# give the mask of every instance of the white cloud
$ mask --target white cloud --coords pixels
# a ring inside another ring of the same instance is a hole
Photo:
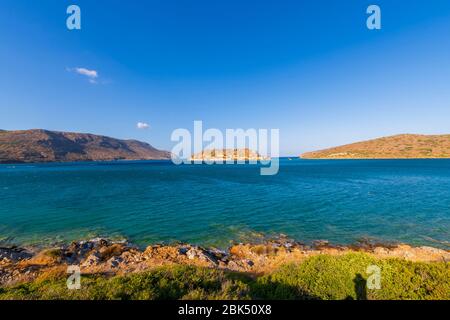
[[[98,78],[98,72],[95,70],[91,70],[84,68],[75,68],[75,71],[79,74],[84,75],[92,79]]]
[[[68,68],[67,71],[76,73],[87,77],[89,82],[93,84],[96,84],[99,77],[98,71],[85,68],[78,67],[76,68]]]
[[[138,122],[137,124],[137,128],[140,129],[146,129],[150,128],[150,125],[148,123],[142,122]]]

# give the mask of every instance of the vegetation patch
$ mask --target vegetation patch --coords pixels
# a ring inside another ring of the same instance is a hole
[[[47,299],[51,300],[56,299],[70,300],[75,299],[120,300],[203,299],[450,299],[450,263],[441,262],[435,263],[410,262],[398,259],[377,259],[365,253],[350,253],[340,256],[320,255],[309,258],[300,263],[285,265],[270,274],[258,276],[215,269],[181,265],[161,267],[148,271],[119,276],[108,277],[103,275],[82,275],[81,290],[68,290],[65,276],[60,273],[55,273],[38,279],[33,282],[0,288],[0,299],[30,299],[34,300]],[[368,289],[367,284],[368,279],[367,266],[377,265],[381,271],[381,289]]]
[[[362,299],[380,300],[391,299],[450,299],[450,263],[425,263],[413,262],[397,259],[375,259],[364,253],[350,253],[342,256],[335,256],[321,255],[310,258],[300,264],[292,264],[284,266],[274,273],[256,279],[256,286],[255,290],[261,298],[276,299]],[[367,282],[369,275],[366,268],[371,265],[380,267],[380,289],[368,289]]]

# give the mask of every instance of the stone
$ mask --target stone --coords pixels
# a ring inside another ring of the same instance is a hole
[[[214,264],[218,264],[217,260],[214,256],[214,255],[203,249],[198,247],[192,247],[186,252],[186,256],[191,260],[198,258],[198,259],[209,262]]]
[[[427,252],[439,254],[444,253],[446,252],[440,249],[427,246],[423,246],[418,248],[421,249]]]
[[[195,259],[197,256],[197,251],[193,248],[189,249],[186,253],[186,256],[191,260]]]
[[[123,262],[123,258],[119,257],[115,256],[117,257],[113,257],[107,261],[107,265],[111,268],[115,268],[119,267],[120,263]]]
[[[377,247],[374,249],[374,253],[380,255],[384,255],[389,254],[389,251],[385,248],[381,247]]]
[[[30,259],[33,255],[33,254],[25,249],[16,247],[12,247],[8,248],[4,247],[0,247],[0,260],[6,259],[12,262],[15,262],[27,259]]]
[[[328,246],[329,245],[329,241],[325,240],[316,240],[314,241],[313,242],[313,246],[317,248],[322,247]]]
[[[254,263],[253,261],[249,259],[246,259],[242,261],[247,265],[251,267],[255,264]]]
[[[95,266],[99,264],[100,264],[101,260],[98,254],[94,253],[92,255],[91,253],[81,265],[83,267],[88,267]]]
[[[229,261],[229,263],[227,265],[228,268],[231,269],[236,270],[234,269],[239,269],[239,268],[238,264],[234,261]]]

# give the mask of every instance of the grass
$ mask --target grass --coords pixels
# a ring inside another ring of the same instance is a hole
[[[450,263],[418,263],[395,259],[379,260],[362,253],[351,253],[341,256],[323,255],[312,257],[299,264],[288,264],[270,274],[257,277],[221,270],[179,265],[162,267],[149,271],[122,276],[108,277],[98,275],[82,276],[82,288],[78,290],[68,290],[66,286],[66,278],[60,274],[49,275],[33,282],[0,288],[0,299],[42,299],[46,300],[59,299],[98,299],[102,300],[121,299],[125,300],[146,299],[160,300],[165,299],[446,299],[450,299]],[[376,290],[367,289],[366,283],[369,276],[366,272],[368,265],[377,265],[381,271],[381,289]]]
[[[269,275],[258,278],[256,282],[258,295],[264,298],[275,299],[350,299],[378,299],[382,300],[389,299],[410,299],[415,300],[438,299],[450,300],[450,263],[421,263],[395,259],[381,260],[362,253],[350,253],[339,257],[326,255],[313,257],[300,264],[294,264],[288,265]],[[366,271],[369,265],[375,265],[379,267],[381,272],[381,289],[368,289],[366,284],[369,276]]]
[[[65,277],[60,274],[51,275],[31,283],[27,283],[5,288],[0,288],[0,300],[10,299],[53,300],[91,299],[96,300],[136,300],[193,299],[248,299],[249,288],[247,284],[251,281],[250,277],[244,275],[226,272],[220,270],[179,265],[167,267],[161,267],[150,271],[122,276],[108,277],[96,275],[82,275],[80,290],[68,290]]]

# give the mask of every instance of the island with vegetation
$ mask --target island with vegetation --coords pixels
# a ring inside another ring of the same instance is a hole
[[[245,148],[241,149],[208,149],[196,154],[191,156],[191,161],[217,162],[222,162],[251,161],[257,161],[270,160],[270,158],[262,156],[255,151]]]
[[[423,159],[450,158],[450,135],[428,135],[402,134],[400,135],[390,136],[367,141],[360,142],[302,154],[300,158],[309,159]]]

